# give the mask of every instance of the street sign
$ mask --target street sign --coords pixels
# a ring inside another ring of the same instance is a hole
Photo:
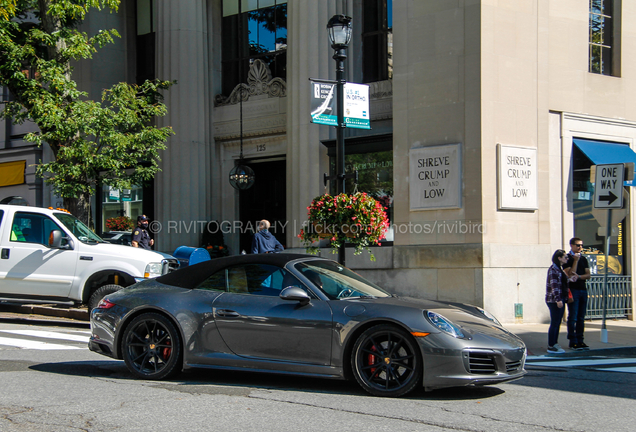
[[[606,164],[606,165],[596,165],[595,187],[594,202],[594,208],[619,209],[623,207],[623,195],[624,169],[624,164]]]
[[[618,226],[623,220],[627,215],[629,210],[626,205],[625,208],[617,209],[612,209],[611,216],[610,227],[614,228]],[[608,213],[611,209],[596,208],[592,208],[591,212],[594,218],[598,223],[601,226],[605,227],[607,224]],[[622,192],[623,200],[624,202],[628,202],[628,193],[625,187]]]

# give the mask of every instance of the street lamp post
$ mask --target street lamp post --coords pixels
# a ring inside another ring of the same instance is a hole
[[[336,60],[336,93],[337,115],[336,158],[336,178],[337,194],[345,193],[345,154],[344,131],[346,126],[344,122],[344,86],[345,82],[344,75],[344,61],[347,57],[346,50],[351,39],[352,29],[351,22],[353,18],[342,15],[334,15],[329,21],[327,25],[329,37],[334,53],[333,59]],[[345,263],[345,254],[344,243],[339,248],[339,262],[344,265]]]

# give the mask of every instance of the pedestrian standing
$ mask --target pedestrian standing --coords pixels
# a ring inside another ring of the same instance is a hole
[[[133,230],[132,239],[132,246],[141,248],[151,250],[154,244],[154,240],[150,236],[148,230],[148,218],[144,215],[140,215],[137,219],[137,227]]]
[[[586,281],[591,278],[590,268],[587,259],[581,254],[583,246],[582,239],[575,237],[570,240],[570,246],[571,250],[568,254],[568,261],[563,267],[571,281],[569,285],[572,295],[572,302],[568,304],[568,312],[567,325],[569,344],[569,348],[575,350],[585,350],[590,349],[588,345],[584,343],[584,328],[588,297]]]
[[[566,352],[557,344],[558,340],[560,325],[564,315],[564,306],[567,301],[568,295],[568,275],[563,271],[562,267],[568,260],[567,253],[563,250],[559,249],[554,252],[552,259],[552,264],[548,270],[547,275],[545,300],[550,312],[550,324],[548,332],[548,344],[547,353],[562,353]]]
[[[256,234],[254,234],[251,251],[253,254],[264,253],[277,253],[281,252],[285,249],[278,240],[269,232],[270,222],[266,220],[262,220],[258,222],[258,230]]]

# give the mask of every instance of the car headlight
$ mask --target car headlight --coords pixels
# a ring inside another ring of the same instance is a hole
[[[451,335],[457,338],[464,338],[464,335],[460,328],[453,323],[449,320],[441,315],[435,312],[430,311],[426,311],[426,315],[429,321],[436,327],[442,331]]]
[[[481,313],[488,319],[495,323],[497,325],[502,326],[501,324],[495,316],[487,311],[479,307],[476,307],[477,310]]]
[[[162,275],[162,267],[163,267],[161,262],[157,262],[159,263],[150,263],[146,266],[144,274],[145,279],[146,278],[153,278],[158,277]]]

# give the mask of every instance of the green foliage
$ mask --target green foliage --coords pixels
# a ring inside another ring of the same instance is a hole
[[[140,86],[121,83],[103,93],[102,103],[84,101],[71,103],[61,110],[50,109],[44,124],[59,124],[54,128],[47,128],[38,134],[29,134],[24,138],[41,145],[45,142],[60,141],[55,160],[37,165],[36,173],[44,178],[65,198],[85,194],[92,194],[98,182],[119,189],[129,189],[134,185],[152,179],[158,170],[159,151],[165,149],[165,141],[172,132],[170,127],[158,128],[151,124],[152,117],[165,115],[166,109],[161,100],[160,90],[169,88],[171,82],[159,81],[148,81]]]
[[[0,0],[0,20],[8,20],[15,16],[16,0]]]
[[[167,111],[160,94],[176,82],[154,80],[138,85],[120,83],[103,92],[101,102],[87,100],[87,93],[80,91],[71,77],[70,60],[90,59],[96,50],[120,36],[115,30],[102,30],[90,37],[76,28],[91,8],[117,10],[120,0],[0,0],[0,15],[14,18],[0,21],[0,84],[8,87],[13,100],[0,103],[4,105],[0,117],[10,118],[17,123],[32,120],[40,129],[24,138],[39,145],[49,144],[54,156],[53,161],[36,165],[36,173],[44,178],[63,198],[81,198],[86,204],[100,182],[122,190],[152,178],[158,170],[159,152],[165,148],[165,141],[172,132],[170,127],[158,128],[152,125],[154,117],[165,115]]]

